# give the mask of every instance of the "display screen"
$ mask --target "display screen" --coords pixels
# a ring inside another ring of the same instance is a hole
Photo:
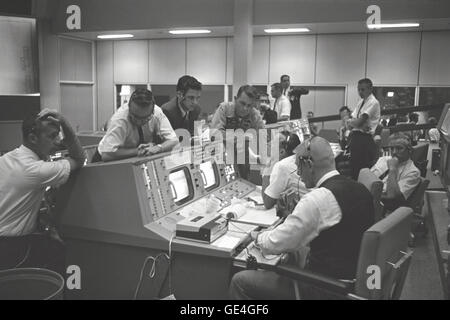
[[[205,189],[210,190],[218,185],[217,181],[216,174],[215,166],[212,161],[208,161],[200,164],[199,167],[203,181],[203,182]]]
[[[444,134],[448,135],[450,131],[450,109],[447,109],[447,112],[440,128],[440,129]]]
[[[175,202],[179,204],[188,200],[194,196],[191,194],[190,181],[186,175],[186,171],[184,168],[173,172],[169,174],[169,179],[171,187],[172,194]]]

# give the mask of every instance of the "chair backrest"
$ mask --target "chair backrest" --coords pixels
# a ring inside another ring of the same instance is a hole
[[[362,183],[370,192],[372,196],[374,205],[374,222],[381,220],[383,213],[383,207],[381,203],[381,198],[383,187],[383,182],[378,179],[368,168],[364,168],[360,170],[358,178],[358,182]]]
[[[411,257],[411,253],[408,249],[412,219],[412,208],[400,207],[393,212],[388,216],[375,224],[364,233],[360,250],[355,287],[355,294],[366,299],[398,299],[400,295],[408,269]]]
[[[411,208],[412,208],[414,213],[421,214],[422,208],[424,201],[424,196],[425,192],[427,189],[430,182],[428,179],[423,179],[425,178],[420,177],[420,181],[416,188],[415,188],[413,192],[407,200],[407,206]]]
[[[412,160],[417,168],[420,170],[422,178],[426,176],[428,161],[427,159],[428,157],[429,143],[424,143],[426,144],[422,144],[414,146],[413,147]]]
[[[418,162],[422,162],[426,160],[427,160],[429,147],[429,143],[423,143],[425,144],[421,144],[414,146],[413,147],[412,159],[414,163]]]
[[[381,140],[380,145],[383,149],[384,148],[388,147],[388,142],[390,134],[390,130],[388,129],[382,129],[380,135]]]
[[[337,131],[332,129],[321,129],[317,136],[319,136],[325,139],[331,143],[338,143],[339,141],[339,137]]]

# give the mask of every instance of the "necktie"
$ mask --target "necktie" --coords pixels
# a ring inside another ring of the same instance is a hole
[[[359,109],[357,114],[357,118],[359,118],[361,111],[363,106],[366,101],[365,99],[364,99]]]
[[[142,126],[140,126],[138,127],[139,141],[139,145],[144,143],[144,136]]]
[[[389,169],[385,171],[379,178],[381,180],[383,180],[389,173]]]

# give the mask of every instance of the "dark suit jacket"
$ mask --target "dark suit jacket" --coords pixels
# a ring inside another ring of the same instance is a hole
[[[175,130],[179,128],[183,128],[189,131],[193,136],[194,130],[194,121],[198,120],[201,110],[202,109],[198,106],[192,111],[190,111],[188,119],[185,119],[182,115],[178,105],[178,101],[177,96],[166,103],[161,107],[164,113],[169,120],[173,129]]]

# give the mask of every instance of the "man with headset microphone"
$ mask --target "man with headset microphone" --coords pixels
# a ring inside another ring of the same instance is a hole
[[[361,241],[364,231],[374,223],[374,211],[372,198],[370,193],[364,186],[341,175],[335,169],[334,154],[328,142],[319,136],[305,141],[296,150],[298,173],[308,188],[317,187],[302,197],[292,213],[286,218],[284,222],[271,230],[259,232],[252,232],[251,236],[263,254],[277,254],[289,252],[296,252],[309,245],[311,249],[305,269],[339,279],[355,279],[357,263]],[[245,270],[234,275],[230,285],[230,296],[234,299],[295,299],[294,281],[270,271],[258,270]],[[308,299],[325,299],[334,297],[321,290],[302,283],[298,283],[301,298]]]

